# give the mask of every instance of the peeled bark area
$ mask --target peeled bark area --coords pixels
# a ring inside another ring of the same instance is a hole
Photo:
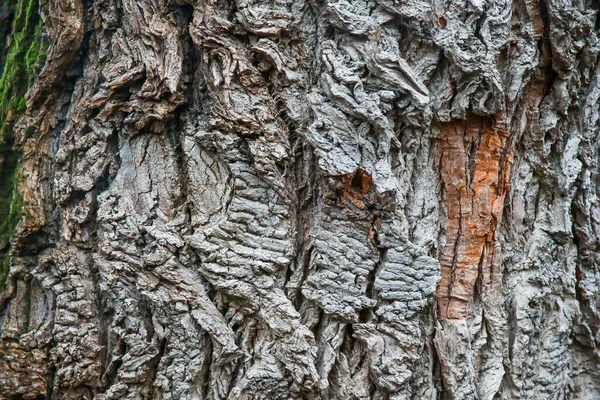
[[[447,208],[446,243],[440,256],[441,278],[438,286],[437,295],[439,316],[443,319],[461,320],[469,317],[469,307],[475,292],[476,281],[486,279],[492,271],[492,260],[494,256],[495,230],[497,223],[501,216],[512,157],[511,151],[506,148],[508,132],[501,116],[491,124],[474,115],[467,115],[467,120],[442,124],[438,138],[439,164],[445,191]],[[480,282],[480,286],[487,286],[485,282]]]
[[[6,251],[11,269],[0,299],[0,399],[111,399],[585,399],[600,398],[600,241],[599,158],[600,76],[599,7],[595,2],[523,1],[253,0],[41,0],[38,10],[49,45],[46,63],[26,93],[26,111],[10,114],[10,142],[20,157],[15,191],[23,201],[23,214]],[[16,18],[1,10],[0,19]]]

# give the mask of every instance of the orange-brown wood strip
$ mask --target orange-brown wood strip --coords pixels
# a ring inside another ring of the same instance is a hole
[[[490,267],[494,248],[494,238],[497,221],[500,216],[507,188],[512,156],[510,152],[505,151],[508,135],[508,131],[501,115],[489,119],[469,114],[466,120],[454,121],[441,125],[437,153],[444,186],[447,211],[446,242],[440,258],[442,276],[437,288],[436,295],[440,317],[446,319],[462,319],[467,317],[469,305],[473,299],[476,282],[481,270]]]

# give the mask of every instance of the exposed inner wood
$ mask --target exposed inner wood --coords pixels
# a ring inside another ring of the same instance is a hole
[[[480,272],[490,268],[494,244],[496,224],[501,215],[505,196],[508,189],[508,181],[512,160],[512,153],[506,149],[508,134],[507,128],[500,113],[493,119],[483,118],[470,113],[464,121],[454,121],[440,125],[439,143],[437,149],[441,174],[443,179],[447,212],[446,242],[440,258],[441,276],[436,293],[440,316],[447,319],[463,319],[469,315],[469,305],[474,299],[474,287]]]

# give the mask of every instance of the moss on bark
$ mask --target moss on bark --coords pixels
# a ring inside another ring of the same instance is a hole
[[[19,153],[14,148],[14,136],[12,131],[13,125],[19,115],[24,113],[27,108],[25,97],[26,92],[37,75],[40,68],[45,60],[47,51],[47,44],[43,37],[42,26],[42,21],[38,13],[38,0],[16,0],[8,7],[12,7],[12,28],[5,47],[2,52],[4,63],[1,67],[0,86],[0,263],[0,289],[4,286],[5,280],[8,273],[8,256],[10,249],[10,239],[14,233],[18,222],[21,216],[22,199],[17,190],[17,172],[19,161]]]
[[[27,89],[37,74],[41,64],[45,61],[47,46],[42,37],[41,20],[38,14],[38,0],[17,0],[12,29],[12,33],[8,41],[7,52],[0,82],[0,123],[4,140],[9,133],[10,126],[17,114],[25,111],[24,97]]]

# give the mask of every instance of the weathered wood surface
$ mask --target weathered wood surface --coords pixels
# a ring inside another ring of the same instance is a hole
[[[14,125],[15,146],[22,154],[18,178],[25,211],[12,242],[11,273],[0,299],[0,398],[107,399],[600,399],[599,97],[599,3],[592,1],[318,0],[41,0],[40,11],[51,44],[46,64],[27,94],[27,110]]]

